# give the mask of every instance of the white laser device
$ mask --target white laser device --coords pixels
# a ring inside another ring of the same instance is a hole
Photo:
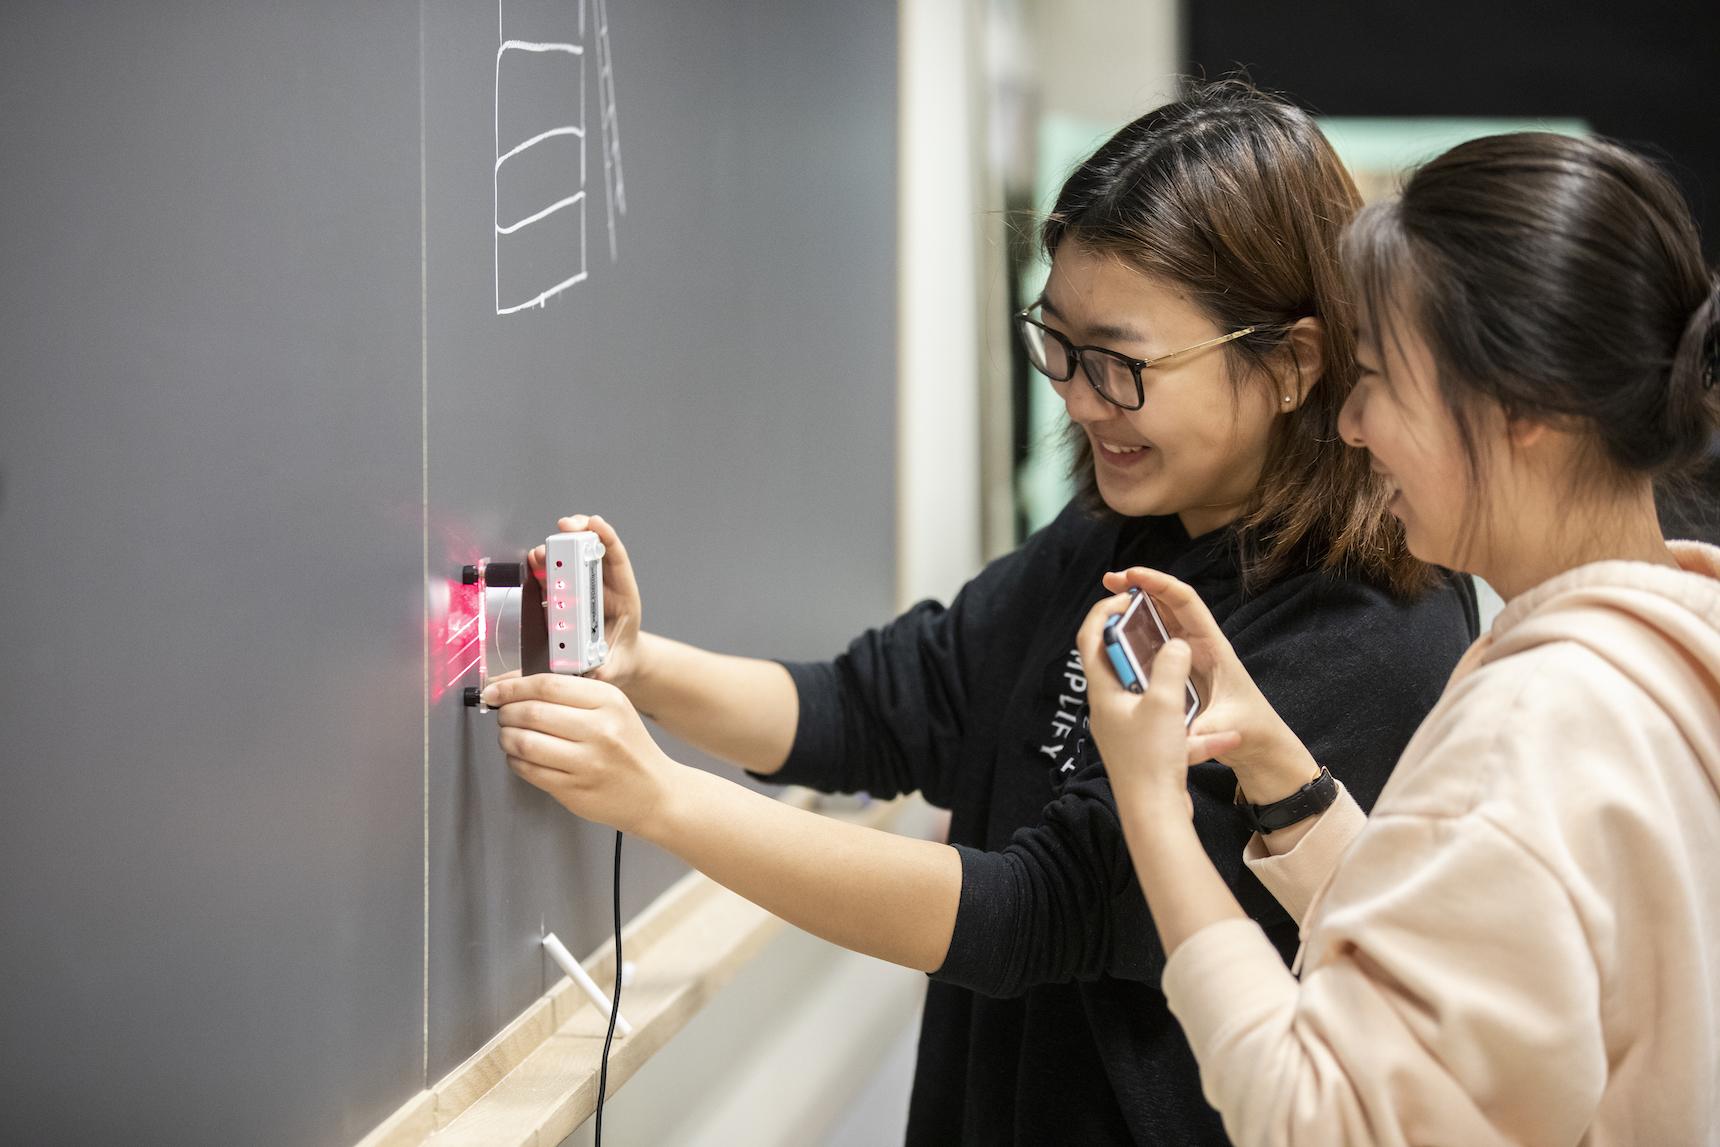
[[[595,532],[583,531],[551,535],[545,541],[544,580],[548,664],[551,672],[575,675],[586,674],[604,664],[608,651],[604,629],[602,564],[605,548]]]

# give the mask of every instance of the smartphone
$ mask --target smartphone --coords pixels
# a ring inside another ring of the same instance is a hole
[[[1106,620],[1103,636],[1106,653],[1120,680],[1133,693],[1145,692],[1148,667],[1169,636],[1151,598],[1135,587],[1129,590],[1130,601],[1126,609]],[[1185,725],[1191,724],[1199,710],[1201,702],[1192,680],[1187,683]]]

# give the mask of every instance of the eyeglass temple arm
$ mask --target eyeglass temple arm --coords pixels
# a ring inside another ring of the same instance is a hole
[[[1195,351],[1227,343],[1254,333],[1260,329],[1258,326],[1249,326],[1149,360],[1142,360],[1140,366],[1150,366]]]

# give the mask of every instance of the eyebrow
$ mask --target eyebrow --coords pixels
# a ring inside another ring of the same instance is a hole
[[[1136,328],[1124,325],[1102,323],[1088,327],[1088,333],[1091,337],[1106,341],[1143,342],[1147,341],[1146,336]],[[1067,316],[1052,303],[1047,294],[1042,293],[1036,304],[1048,315],[1062,322],[1068,323]]]

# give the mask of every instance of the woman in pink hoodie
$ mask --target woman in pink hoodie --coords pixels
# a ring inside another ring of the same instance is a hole
[[[1203,1088],[1238,1144],[1720,1144],[1720,550],[1662,537],[1653,486],[1699,462],[1714,439],[1720,296],[1683,198],[1654,167],[1611,143],[1523,133],[1462,144],[1415,173],[1398,201],[1369,208],[1350,229],[1345,262],[1365,308],[1361,379],[1339,427],[1397,491],[1392,504],[1416,556],[1484,577],[1508,602],[1490,631],[1470,651],[1409,746],[1370,816],[1364,815],[1269,708],[1192,590],[1140,568],[1105,579],[1114,592],[1134,586],[1156,597],[1180,637],[1158,655],[1145,696],[1125,692],[1102,668],[1102,627],[1124,599],[1101,601],[1082,628],[1095,736],[1114,785],[1133,860],[1169,958],[1162,985],[1201,1063]],[[1246,862],[1302,925],[1298,979],[1236,905],[1192,832],[1187,813],[1182,693],[1190,671],[1209,704],[1194,732],[1234,731],[1222,760],[1237,771],[1239,815],[1257,825]]]

